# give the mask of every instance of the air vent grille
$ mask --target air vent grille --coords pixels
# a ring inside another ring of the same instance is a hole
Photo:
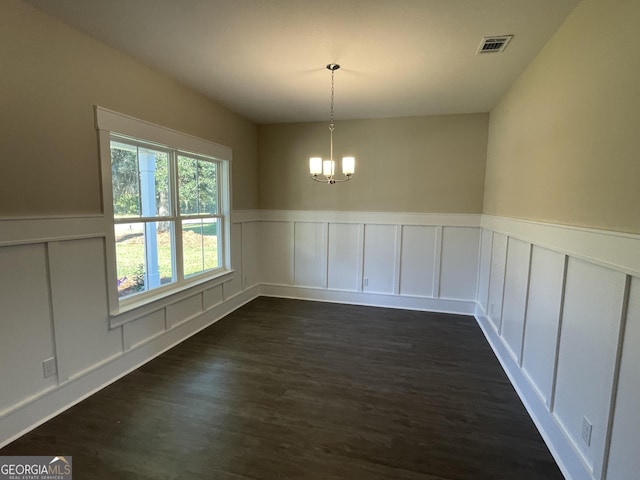
[[[500,36],[495,36],[487,37],[483,38],[479,47],[476,54],[495,53],[499,53],[503,52],[513,37],[513,35],[502,35]]]

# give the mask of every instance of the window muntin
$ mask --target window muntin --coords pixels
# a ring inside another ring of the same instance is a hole
[[[118,299],[126,300],[144,293],[203,276],[223,268],[223,216],[220,210],[220,161],[209,157],[183,152],[112,134],[110,144],[116,267]]]

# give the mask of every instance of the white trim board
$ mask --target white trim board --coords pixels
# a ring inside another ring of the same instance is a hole
[[[106,236],[104,229],[104,216],[100,215],[72,216],[30,217],[0,218],[0,247],[26,244],[100,237]]]
[[[93,215],[75,215],[35,217],[0,217],[0,247],[15,245],[19,245],[91,238],[107,236],[105,218],[103,214],[95,214]],[[261,214],[259,210],[236,210],[231,213],[231,223],[243,223],[260,221]]]
[[[260,221],[276,221],[335,223],[380,224],[407,225],[443,226],[480,227],[481,214],[437,213],[377,212],[343,211],[315,211],[293,210],[260,210]]]
[[[467,315],[474,315],[475,305],[474,301],[441,298],[434,298],[363,292],[331,290],[318,288],[287,285],[267,284],[261,284],[261,295],[264,296],[326,302],[400,309]]]
[[[640,235],[610,231],[554,224],[487,215],[482,215],[481,226],[486,229],[575,257],[579,258],[632,275],[640,276]]]
[[[211,156],[217,159],[232,161],[232,148],[184,133],[124,114],[107,109],[99,106],[95,106],[95,123],[96,129],[121,134],[167,146],[189,152],[194,152]]]
[[[373,212],[289,211],[257,210],[232,210],[231,223],[270,221],[297,221],[331,223],[384,224],[452,226],[481,227],[560,252],[593,261],[640,277],[640,235],[531,221],[497,216],[473,214],[450,214]],[[0,246],[105,236],[103,214],[81,215],[32,217],[0,217]]]
[[[242,223],[255,222],[260,221],[261,215],[260,210],[233,210],[231,213],[231,223]]]

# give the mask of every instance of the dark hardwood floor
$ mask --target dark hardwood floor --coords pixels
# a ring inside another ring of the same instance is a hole
[[[261,297],[207,329],[0,450],[0,455],[72,455],[75,479],[202,479],[231,480],[254,479],[370,480],[385,479],[439,480],[528,479],[553,480],[563,477],[472,317]]]

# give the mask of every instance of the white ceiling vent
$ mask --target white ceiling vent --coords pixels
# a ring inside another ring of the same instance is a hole
[[[502,53],[509,43],[513,36],[514,35],[502,35],[500,36],[495,36],[487,37],[483,38],[479,47],[476,54],[495,53]]]

